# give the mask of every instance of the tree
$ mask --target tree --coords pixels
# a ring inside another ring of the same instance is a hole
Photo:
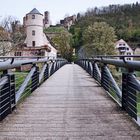
[[[83,34],[83,38],[84,46],[85,50],[89,56],[96,55],[109,55],[114,54],[115,50],[114,45],[114,43],[116,39],[115,33],[114,29],[107,24],[108,23],[102,22],[96,22],[92,25],[88,26],[84,33]]]
[[[18,20],[16,20],[12,22],[11,25],[11,34],[12,44],[15,49],[17,45],[18,46],[24,44],[24,42],[26,37],[25,30],[23,26],[23,24],[22,26]]]
[[[12,49],[11,41],[10,38],[10,34],[6,31],[5,31],[3,27],[0,27],[0,56],[4,56],[8,54],[9,54],[9,53]]]
[[[1,20],[0,26],[1,24],[1,28],[2,26],[6,31],[11,32],[12,28],[12,23],[17,19],[11,16],[7,16],[5,17]]]
[[[68,60],[69,61],[71,61],[73,50],[71,47],[72,39],[72,35],[67,31],[63,31],[61,32],[55,36],[52,40],[53,42],[57,47],[57,49],[61,56],[62,57]]]
[[[14,18],[10,16],[7,16],[9,17],[5,17],[1,22],[0,31],[0,55],[3,55],[4,56],[10,53],[11,51],[16,50],[17,46],[21,45],[23,44],[26,37],[24,28],[20,23],[19,21]]]

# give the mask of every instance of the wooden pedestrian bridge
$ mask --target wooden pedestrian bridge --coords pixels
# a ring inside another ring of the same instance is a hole
[[[37,58],[15,57],[9,57],[7,58],[1,57],[0,68],[1,71],[0,88],[0,140],[140,140],[140,118],[139,120],[140,112],[140,83],[139,81],[140,61],[127,61],[125,56],[121,56],[121,59],[117,59],[118,56],[99,56],[91,59],[80,59],[74,63],[69,64],[66,60],[63,59],[51,60],[47,58]]]

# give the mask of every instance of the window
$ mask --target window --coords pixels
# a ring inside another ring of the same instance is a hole
[[[35,47],[35,41],[32,41],[32,46]]]
[[[32,15],[32,19],[35,19],[35,15]]]
[[[15,52],[15,56],[21,56],[21,52]]]
[[[28,16],[26,14],[26,20],[28,20]]]
[[[127,55],[131,55],[131,53],[127,53]]]
[[[32,30],[32,36],[35,36],[35,30]]]

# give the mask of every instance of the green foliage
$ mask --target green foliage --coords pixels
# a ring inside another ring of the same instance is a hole
[[[72,34],[68,32],[69,31],[65,29],[67,28],[61,27],[50,27],[44,30],[44,31],[46,34],[49,33],[53,34],[53,38],[52,36],[51,41],[55,44],[57,51],[58,49],[58,54],[62,57],[68,60],[69,61],[71,61],[72,60],[73,48],[71,47],[74,43],[72,38]]]
[[[72,36],[68,31],[65,31],[61,32],[52,39],[53,43],[56,44],[58,50],[61,56],[62,57],[68,60],[69,61],[71,61],[73,49],[71,48],[72,40]]]
[[[140,9],[140,5],[138,2],[135,4],[116,5],[110,5],[106,7],[99,8],[95,7],[96,8],[89,9],[83,14],[78,15],[78,21],[74,24],[76,25],[72,26],[70,31],[73,35],[74,43],[74,48],[78,49],[82,46],[85,46],[85,42],[83,42],[83,35],[85,31],[86,33],[86,28],[93,25],[96,22],[105,22],[115,29],[115,31],[118,40],[122,38],[123,39],[126,41],[133,43],[140,43],[140,15],[139,13]],[[86,48],[87,50],[87,47],[83,47]]]
[[[77,27],[79,28],[71,27],[70,31],[73,35],[72,38],[73,40],[73,44],[72,44],[74,48],[79,48],[82,44],[82,32],[81,28]]]
[[[114,52],[114,43],[116,39],[116,38],[115,34],[114,29],[104,22],[96,22],[92,25],[88,26],[84,33],[83,34],[83,41],[86,48],[86,50],[88,54],[88,56],[97,55],[106,54],[110,55],[108,54],[114,54],[115,50]]]
[[[43,32],[48,33],[59,33],[67,30],[63,27],[49,27],[43,30],[45,31]]]

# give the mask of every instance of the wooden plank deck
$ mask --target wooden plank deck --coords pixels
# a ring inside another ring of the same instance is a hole
[[[121,110],[118,106],[104,91],[101,87],[97,85],[95,81],[82,69],[78,66],[73,64],[64,66],[53,75],[42,85],[29,97],[22,103],[17,107],[17,110],[7,117],[4,121],[0,123],[0,140],[140,140],[140,130],[138,126],[132,121],[126,113]]]

